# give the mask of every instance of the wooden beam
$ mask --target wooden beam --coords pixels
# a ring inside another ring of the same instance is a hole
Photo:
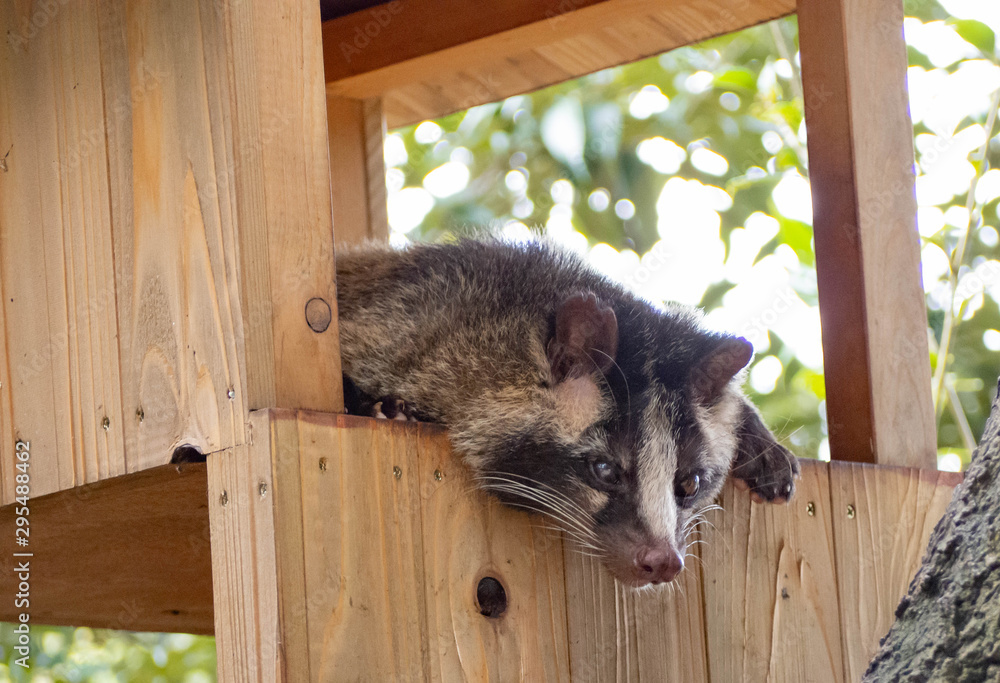
[[[833,459],[936,468],[936,442],[927,338],[926,311],[920,277],[920,254],[914,190],[912,128],[907,106],[906,75],[907,60],[902,31],[903,8],[900,0],[872,3],[861,0],[799,0],[798,16],[813,203],[816,262],[823,336],[827,413]]]
[[[795,10],[793,0],[547,0],[507,0],[491,3],[470,3],[459,0],[396,0],[323,23],[324,60],[329,92],[360,99],[382,95],[389,127],[430,118],[543,87],[790,14]]]
[[[30,624],[79,625],[135,631],[159,631],[210,634],[213,630],[211,559],[207,499],[207,469],[204,464],[168,465],[30,499],[28,546],[17,550],[35,554],[31,558],[13,557],[13,540],[0,558],[0,588],[11,599],[0,601],[0,621],[16,621],[22,610],[30,615]],[[15,608],[13,596],[18,592],[14,568],[22,561],[30,562],[30,604],[23,610]],[[15,539],[15,504],[0,508],[0,531],[6,539]]]
[[[380,99],[356,100],[328,94],[327,101],[331,178],[335,235],[337,247],[359,244],[369,240],[387,242],[389,237],[387,210],[386,172],[384,158],[385,123]]]

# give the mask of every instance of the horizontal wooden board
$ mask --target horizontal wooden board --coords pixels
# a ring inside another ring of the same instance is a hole
[[[493,3],[471,3],[460,0],[396,0],[323,23],[324,61],[329,92],[358,99],[382,95],[389,127],[399,126],[533,90],[794,13],[794,0],[532,0],[505,0]]]
[[[29,545],[16,551],[35,553],[32,558],[12,557],[12,540],[0,558],[0,590],[11,599],[0,600],[0,621],[15,621],[20,611],[14,608],[13,597],[17,590],[13,569],[18,562],[30,560],[30,624],[80,625],[136,631],[213,633],[212,583],[206,468],[205,464],[167,465],[31,499]],[[0,507],[0,535],[5,539],[15,539],[15,505]]]
[[[32,622],[203,632],[212,632],[211,548],[215,549],[215,612],[229,637],[220,641],[220,669],[254,680],[385,676],[408,680],[531,680],[856,681],[920,558],[930,531],[961,475],[806,461],[795,499],[787,507],[756,504],[729,484],[692,549],[696,554],[674,588],[637,592],[616,585],[602,567],[542,527],[546,521],[504,508],[473,489],[464,466],[452,455],[446,433],[435,426],[294,411],[263,411],[251,415],[253,442],[209,455],[210,483],[204,466],[165,466],[31,501],[32,603]],[[486,575],[500,580],[508,596],[508,612],[496,619],[481,615],[475,588]],[[13,594],[11,556],[0,558],[1,589]],[[13,537],[14,509],[0,509],[0,533]],[[17,617],[9,602],[0,619]]]

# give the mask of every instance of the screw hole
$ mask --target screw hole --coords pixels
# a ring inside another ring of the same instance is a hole
[[[507,610],[507,598],[505,590],[500,582],[496,578],[487,576],[479,582],[477,589],[477,600],[480,612],[484,616],[488,618],[498,618]]]

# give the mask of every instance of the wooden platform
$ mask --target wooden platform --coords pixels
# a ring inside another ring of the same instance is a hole
[[[599,70],[636,60],[791,14],[796,8],[795,0],[512,0],[476,3],[459,0],[395,0],[325,22],[323,32],[327,88],[331,94],[360,99],[382,96],[389,127],[400,126],[535,90]]]
[[[210,455],[209,465],[219,483],[208,491],[205,466],[170,466],[35,500],[30,515],[39,553],[32,574],[33,618],[41,622],[212,632],[211,555],[207,535],[211,508],[212,542],[230,549],[216,575],[231,586],[253,580],[258,601],[274,599],[282,582],[282,626],[248,619],[220,585],[215,598],[219,618],[245,633],[248,651],[269,646],[272,665],[279,658],[269,634],[281,629],[311,646],[324,681],[332,668],[363,679],[477,680],[487,671],[493,681],[524,675],[533,680],[832,681],[857,681],[918,564],[930,532],[961,475],[900,468],[804,461],[798,495],[791,506],[752,505],[746,494],[727,486],[720,501],[726,511],[713,512],[680,580],[666,590],[636,592],[616,586],[604,569],[542,526],[546,520],[506,509],[472,489],[463,467],[452,459],[444,430],[431,426],[313,413],[255,413],[256,443]],[[271,556],[272,574],[246,575],[251,566],[229,559],[267,550],[252,539],[270,533],[278,546],[299,544],[308,560],[304,566],[287,566],[295,551]],[[497,578],[507,591],[509,610],[496,620],[482,616],[476,601],[477,584],[485,575]],[[220,674],[258,680],[244,669],[256,659],[234,651],[230,659],[220,659]],[[277,516],[278,502],[300,501],[296,516]],[[12,594],[10,558],[4,556],[2,591]],[[10,507],[0,513],[0,534],[12,535]],[[0,619],[13,618],[12,605],[1,605]]]

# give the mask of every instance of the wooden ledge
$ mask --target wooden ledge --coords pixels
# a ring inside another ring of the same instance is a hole
[[[540,520],[502,507],[474,490],[466,470],[453,458],[445,431],[436,426],[318,413],[274,410],[252,413],[254,441],[212,454],[206,465],[164,466],[31,500],[31,622],[202,633],[213,633],[212,549],[216,554],[214,609],[221,639],[220,678],[261,660],[268,675],[284,661],[302,663],[307,645],[314,671],[342,670],[372,681],[390,677],[448,680],[519,669],[540,680],[608,677],[627,670],[653,680],[739,680],[763,680],[773,670],[794,681],[807,669],[825,680],[857,680],[884,630],[961,475],[897,467],[804,461],[796,499],[788,506],[757,505],[729,484],[693,552],[700,558],[679,578],[681,591],[624,592],[597,562],[541,528]],[[509,610],[497,620],[484,617],[476,601],[478,580],[495,576],[506,588]],[[5,595],[16,595],[14,557],[0,559]],[[14,538],[14,509],[0,508],[0,534]],[[12,600],[5,600],[0,619],[17,619]],[[285,680],[307,680],[294,671]],[[279,631],[284,650],[274,648]]]
[[[359,99],[382,96],[389,127],[400,126],[535,90],[609,67],[630,62],[794,13],[795,0],[511,0],[483,3],[460,0],[396,0],[323,23],[324,62],[328,93]]]
[[[79,625],[137,631],[159,631],[209,634],[213,632],[212,578],[207,497],[207,468],[205,463],[163,466],[35,498],[30,500],[30,545],[22,550],[34,553],[32,558],[14,558],[9,551],[0,556],[0,590],[5,597],[0,603],[0,621],[15,621],[22,610],[30,614],[30,624]],[[30,559],[30,605],[27,610],[14,609],[18,580],[13,570],[18,562]],[[0,533],[11,548],[15,534],[15,505],[0,507]]]

